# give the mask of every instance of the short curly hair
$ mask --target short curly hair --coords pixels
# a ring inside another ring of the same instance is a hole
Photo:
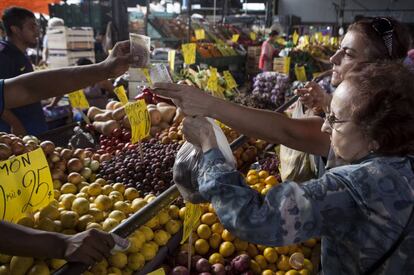
[[[404,156],[410,154],[414,154],[414,87],[413,74],[405,67],[400,63],[382,62],[384,63],[364,63],[356,64],[346,75],[344,81],[350,85],[352,91],[351,106],[351,120],[358,125],[366,136],[378,143],[377,153],[389,156]]]

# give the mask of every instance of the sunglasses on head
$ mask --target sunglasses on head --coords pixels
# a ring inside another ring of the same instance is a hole
[[[392,42],[394,27],[392,23],[388,18],[382,17],[376,17],[372,19],[372,20],[371,26],[381,37],[387,49],[389,56],[392,57]]]

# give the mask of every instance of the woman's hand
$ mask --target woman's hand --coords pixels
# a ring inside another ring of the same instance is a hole
[[[186,85],[182,85],[169,83],[155,83],[154,86],[153,93],[163,97],[171,98],[176,105],[181,108],[184,113],[189,116],[212,116],[212,107],[217,99],[210,95],[205,93],[199,89],[195,87]]]
[[[202,148],[203,152],[206,152],[211,149],[217,147],[217,143],[214,131],[212,126],[206,118],[202,117],[186,117],[183,122],[183,133],[187,141],[194,145]]]
[[[302,88],[296,90],[296,94],[300,96],[299,100],[308,108],[313,109],[318,109],[322,108],[325,112],[328,110],[330,104],[331,98],[331,97],[320,85],[315,82],[309,82],[304,86],[306,87]]]

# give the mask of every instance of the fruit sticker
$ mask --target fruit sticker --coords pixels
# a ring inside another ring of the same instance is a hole
[[[237,84],[232,75],[229,71],[228,72],[227,70],[223,72],[223,75],[225,80],[227,84],[227,88],[230,90],[237,87]]]
[[[232,42],[237,43],[240,36],[239,34],[233,34],[232,37],[231,41],[232,39]]]
[[[49,166],[43,151],[40,147],[34,151],[17,156],[5,161],[0,162],[0,220],[12,222],[16,222],[27,214],[34,212],[48,205],[54,199],[53,186],[53,182]]]
[[[143,139],[149,135],[150,128],[151,126],[149,114],[144,100],[139,100],[133,103],[128,103],[125,107],[125,111],[131,125],[131,143],[134,144],[138,142]]]
[[[128,103],[128,98],[126,94],[126,92],[123,86],[122,85],[117,87],[114,90],[114,92],[122,104],[124,105]]]
[[[192,232],[200,218],[203,212],[201,206],[197,204],[194,204],[187,202],[185,208],[186,209],[184,218],[184,222],[183,237],[181,243],[182,245],[189,237],[191,232]]]
[[[185,44],[182,44],[182,48],[184,59],[184,63],[188,65],[194,64],[196,61],[196,44],[194,43],[189,43]]]
[[[85,109],[89,108],[89,104],[83,91],[84,90],[79,90],[68,94],[68,96],[70,103],[73,108]]]
[[[304,66],[299,66],[295,65],[295,74],[298,81],[302,81],[303,82],[307,81],[306,73],[305,68]]]
[[[201,40],[205,39],[205,33],[204,29],[196,29],[195,32],[196,40]]]

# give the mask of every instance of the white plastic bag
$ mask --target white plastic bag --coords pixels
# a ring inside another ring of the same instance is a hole
[[[173,169],[173,175],[174,181],[181,194],[186,201],[193,203],[199,203],[206,202],[199,192],[197,180],[199,174],[199,170],[203,157],[202,149],[188,142],[185,142],[178,152],[175,161]],[[231,165],[234,169],[236,166],[236,162],[226,137],[220,127],[215,122],[212,118],[206,118],[212,124],[218,148],[222,153],[225,159],[227,164]]]

